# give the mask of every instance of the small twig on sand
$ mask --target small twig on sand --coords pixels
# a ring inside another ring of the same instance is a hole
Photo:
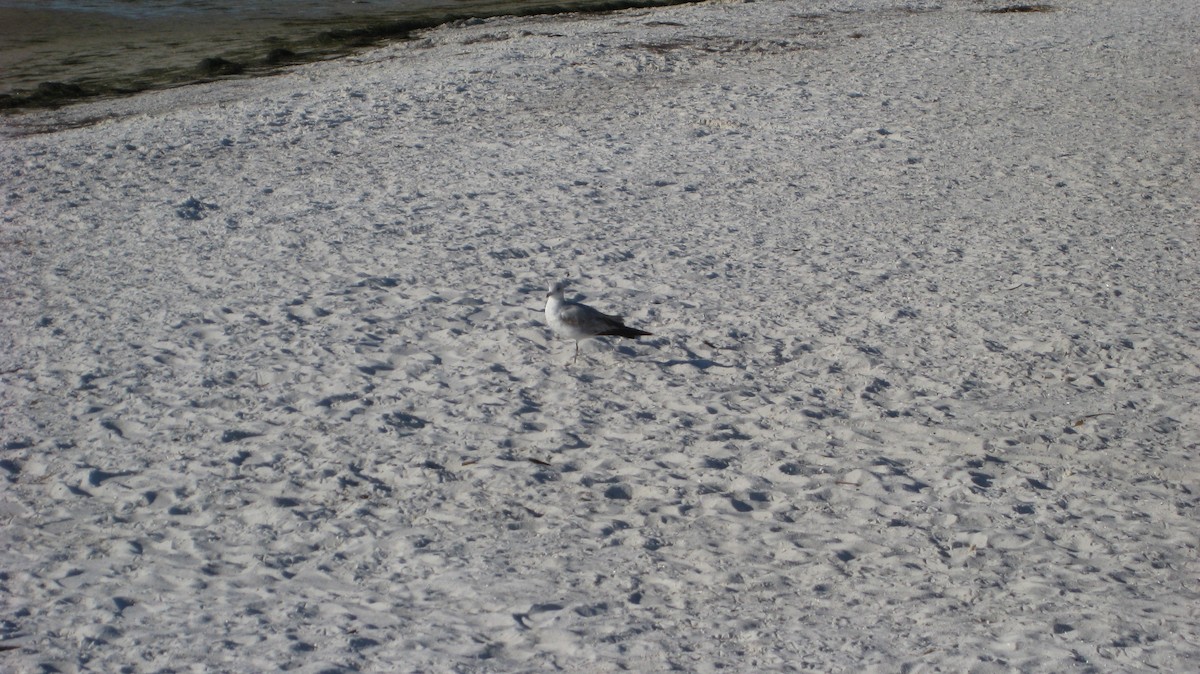
[[[1072,424],[1076,427],[1082,426],[1086,420],[1102,416],[1115,416],[1115,413],[1111,412],[1100,412],[1087,415],[1080,417]]]

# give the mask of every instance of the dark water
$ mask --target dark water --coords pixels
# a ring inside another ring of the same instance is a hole
[[[219,78],[261,75],[285,65],[331,57],[408,36],[412,31],[459,19],[502,15],[604,10],[683,3],[687,0],[111,0],[0,0],[0,110],[55,106],[87,98],[119,95]]]

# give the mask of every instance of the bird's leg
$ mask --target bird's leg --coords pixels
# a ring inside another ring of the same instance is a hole
[[[579,342],[580,341],[576,340],[576,347],[573,362],[577,362],[578,357],[579,353]]]

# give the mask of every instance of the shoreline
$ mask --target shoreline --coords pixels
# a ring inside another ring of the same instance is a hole
[[[128,96],[144,92],[227,79],[271,76],[291,66],[349,56],[394,41],[409,39],[415,33],[441,26],[503,16],[519,17],[573,13],[608,13],[621,10],[689,4],[698,0],[594,0],[519,2],[481,0],[459,7],[433,7],[405,12],[306,19],[240,21],[207,17],[201,24],[181,24],[174,17],[133,19],[94,13],[82,14],[73,36],[57,26],[47,36],[1,54],[0,70],[8,70],[9,85],[0,92],[0,115],[43,109],[52,109],[90,100]],[[54,11],[0,10],[0,20],[10,22],[10,31],[37,22],[34,17],[51,16]],[[62,76],[44,79],[47,60],[52,56],[80,65],[63,67]],[[61,46],[45,54],[52,35],[55,42],[71,45],[68,53]],[[41,69],[20,76],[13,73],[31,66]],[[128,36],[122,41],[113,41],[112,33]],[[144,66],[148,60],[155,62],[153,68]],[[119,46],[126,41],[137,46]]]

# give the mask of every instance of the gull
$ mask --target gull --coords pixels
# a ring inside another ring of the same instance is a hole
[[[562,337],[575,340],[576,345],[574,362],[579,356],[579,341],[600,336],[615,336],[633,339],[642,336],[648,336],[652,333],[625,326],[621,316],[605,314],[590,306],[581,303],[566,301],[563,295],[564,283],[560,281],[549,286],[545,311],[548,324],[555,333]]]

